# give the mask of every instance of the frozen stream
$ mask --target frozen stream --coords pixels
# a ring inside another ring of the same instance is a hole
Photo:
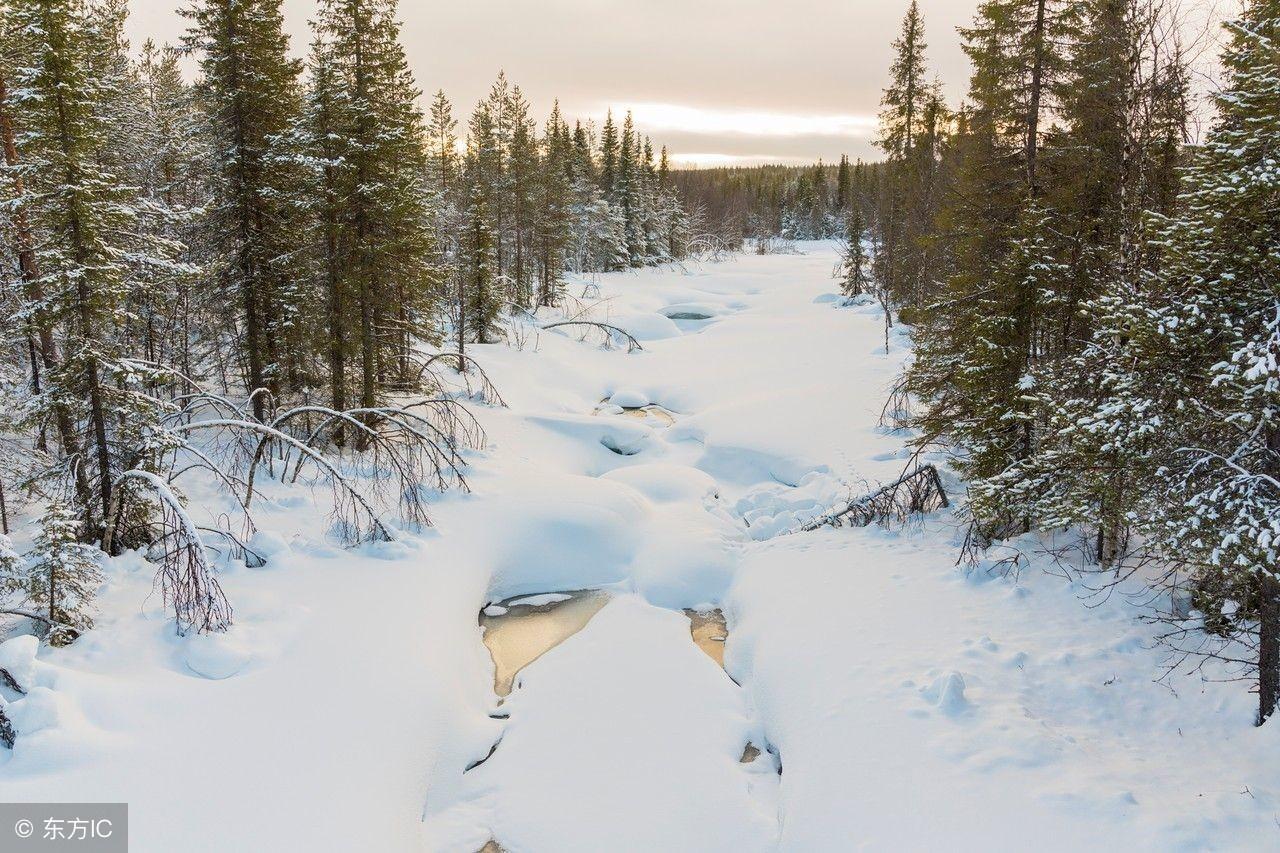
[[[846,529],[784,535],[831,505],[902,473],[904,437],[877,426],[886,393],[911,352],[899,325],[885,354],[883,324],[875,305],[845,305],[834,292],[835,247],[808,243],[800,255],[734,256],[719,264],[609,274],[573,287],[601,294],[592,317],[635,334],[644,351],[606,350],[555,329],[469,349],[510,407],[473,406],[490,442],[470,459],[470,491],[430,497],[434,529],[348,550],[334,546],[324,491],[263,480],[255,543],[271,553],[265,567],[219,562],[219,581],[235,605],[236,624],[228,635],[176,637],[142,554],[107,559],[94,630],[65,650],[16,639],[0,645],[0,660],[31,692],[4,698],[22,738],[0,757],[0,794],[18,802],[130,802],[130,849],[144,853],[290,850],[473,853],[491,842],[513,853],[714,853],[873,850],[1259,850],[1280,847],[1280,726],[1252,727],[1255,700],[1241,684],[1189,677],[1156,684],[1164,659],[1129,596],[1081,605],[1088,591],[1037,556],[1048,542],[1024,542],[1029,559],[1016,579],[955,566],[961,528],[946,511],[906,530]],[[187,486],[191,506],[216,505],[195,476]]]

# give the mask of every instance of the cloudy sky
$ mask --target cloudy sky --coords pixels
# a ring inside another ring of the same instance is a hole
[[[467,114],[502,68],[544,116],[556,96],[571,118],[602,117],[606,109],[633,109],[638,126],[684,162],[711,164],[742,162],[804,162],[873,155],[874,121],[895,35],[909,0],[466,0],[401,0],[402,38],[419,85],[429,93],[443,87],[455,105],[455,114]],[[970,21],[978,0],[918,0],[926,23],[929,62],[955,100],[967,81],[967,65],[954,28]],[[132,39],[176,40],[185,24],[172,7],[183,0],[133,0]],[[314,0],[283,0],[295,51],[305,49]]]

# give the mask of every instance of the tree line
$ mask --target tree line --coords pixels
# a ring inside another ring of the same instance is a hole
[[[147,546],[162,568],[158,582],[181,630],[220,630],[232,616],[206,558],[213,547],[253,561],[251,506],[265,476],[294,480],[304,470],[333,490],[334,532],[350,543],[395,535],[383,509],[395,504],[406,523],[427,523],[421,489],[465,485],[461,452],[484,441],[482,431],[445,380],[447,374],[491,402],[501,400],[464,351],[469,344],[501,341],[506,319],[558,304],[566,273],[618,270],[681,259],[689,249],[689,221],[669,174],[666,154],[635,131],[630,115],[602,126],[566,120],[557,106],[540,128],[523,93],[501,76],[461,130],[443,91],[426,108],[401,46],[395,0],[318,0],[305,60],[292,55],[278,0],[197,0],[181,11],[189,25],[182,44],[131,48],[124,36],[127,0],[0,0],[0,195],[0,330],[5,351],[0,373],[0,610],[39,620],[50,639],[65,642],[89,624],[100,552]],[[190,516],[181,485],[192,471],[222,487],[238,521],[201,526]],[[6,537],[24,513],[42,516],[25,554]],[[180,62],[189,55],[199,68],[194,83],[184,79]]]
[[[884,164],[853,161],[843,155],[836,166],[820,162],[807,166],[763,165],[673,170],[673,180],[687,206],[696,213],[699,222],[731,244],[739,246],[744,239],[760,241],[775,237],[800,240],[842,238],[846,232],[848,218],[855,199],[864,203],[870,186],[877,181]]]
[[[923,21],[913,1],[903,23],[882,104],[880,143],[886,159],[848,220],[848,292],[874,291],[914,328],[915,354],[889,408],[917,432],[916,448],[946,447],[967,483],[971,544],[979,548],[1029,532],[1082,531],[1079,546],[1096,566],[1116,579],[1137,574],[1170,593],[1166,636],[1182,655],[1207,650],[1259,679],[1259,723],[1273,714],[1280,696],[1280,132],[1280,2],[1251,0],[1226,28],[1221,89],[1211,96],[1216,115],[1202,143],[1190,138],[1195,115],[1186,24],[1166,0],[985,0],[960,36],[973,68],[967,98],[949,107],[928,75]]]

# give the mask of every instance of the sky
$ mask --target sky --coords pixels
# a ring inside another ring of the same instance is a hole
[[[730,165],[766,162],[801,163],[850,157],[875,158],[875,120],[895,38],[909,0],[471,0],[401,0],[402,41],[419,86],[429,94],[443,87],[462,121],[502,69],[544,118],[557,97],[567,117],[601,120],[609,107],[619,116],[631,108],[639,130],[670,149],[674,162],[689,165]],[[970,22],[978,0],[918,0],[925,22],[930,69],[943,81],[949,101],[957,102],[967,83],[968,66],[954,28]],[[133,0],[129,32],[135,46],[147,37],[176,42],[186,25],[174,9],[182,0]],[[286,22],[296,53],[305,52],[315,0],[284,0]]]

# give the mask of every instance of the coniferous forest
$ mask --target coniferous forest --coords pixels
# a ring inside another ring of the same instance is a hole
[[[434,396],[440,369],[468,371],[467,345],[504,339],[503,319],[560,304],[565,274],[622,270],[683,259],[690,243],[688,218],[669,177],[666,152],[610,114],[601,128],[566,119],[557,108],[540,124],[520,89],[501,75],[468,117],[457,114],[443,91],[424,99],[400,46],[395,0],[325,0],[318,5],[305,62],[291,57],[278,0],[197,2],[184,10],[190,26],[182,45],[127,44],[125,0],[17,0],[0,6],[0,119],[4,138],[3,285],[5,347],[0,518],[6,535],[27,504],[41,509],[40,537],[26,560],[6,549],[2,584],[62,642],[87,627],[97,573],[92,553],[147,545],[163,554],[163,591],[183,628],[220,629],[232,613],[204,558],[210,540],[243,552],[257,465],[275,453],[336,476],[331,456],[355,451],[395,484],[406,517],[425,523],[417,488],[463,484],[458,451],[480,439],[478,425],[461,404]],[[236,500],[242,523],[201,531],[185,516],[178,477],[195,469],[216,477]],[[335,477],[340,534],[349,541],[388,536],[373,505],[344,478]],[[184,56],[198,61],[198,78],[188,83],[180,69]],[[192,438],[216,432],[217,457]]]
[[[868,88],[864,32],[835,61],[816,47],[850,10],[828,0],[745,0],[717,32],[687,32],[655,8],[566,0],[535,12],[515,2],[485,36],[529,62],[528,43],[569,91],[527,93],[501,70],[476,104],[457,103],[429,80],[428,44],[404,33],[427,17],[446,42],[490,12],[412,8],[395,0],[313,0],[304,24],[286,0],[182,0],[178,41],[132,40],[131,0],[0,0],[0,777],[22,803],[134,804],[137,850],[573,850],[1274,849],[1279,808],[1280,604],[1280,0],[1243,0],[1227,11],[1196,0],[905,0],[887,22],[878,3],[860,11],[882,48]],[[810,15],[813,91],[797,89],[782,34]],[[624,101],[574,84],[597,73]],[[841,101],[819,108],[837,67]]]
[[[1280,591],[1275,540],[1280,532],[1280,388],[1274,371],[1280,349],[1280,230],[1277,172],[1280,4],[1253,1],[1225,27],[1221,90],[1197,102],[1191,58],[1196,32],[1185,24],[1185,5],[1154,0],[993,0],[980,4],[972,25],[959,33],[973,70],[966,97],[948,106],[929,68],[925,23],[916,3],[910,4],[896,39],[880,114],[882,162],[676,172],[677,185],[705,205],[715,228],[732,237],[845,238],[845,293],[874,295],[892,308],[886,315],[913,326],[915,357],[886,408],[887,421],[917,431],[917,452],[945,449],[967,484],[970,557],[1027,531],[1064,532],[1081,538],[1062,550],[1082,551],[1105,577],[1122,578],[1158,562],[1156,586],[1167,591],[1168,638],[1178,653],[1217,655],[1217,645],[1182,627],[1189,611],[1204,613],[1212,638],[1245,644],[1260,682],[1260,720],[1272,715],[1280,698]]]

